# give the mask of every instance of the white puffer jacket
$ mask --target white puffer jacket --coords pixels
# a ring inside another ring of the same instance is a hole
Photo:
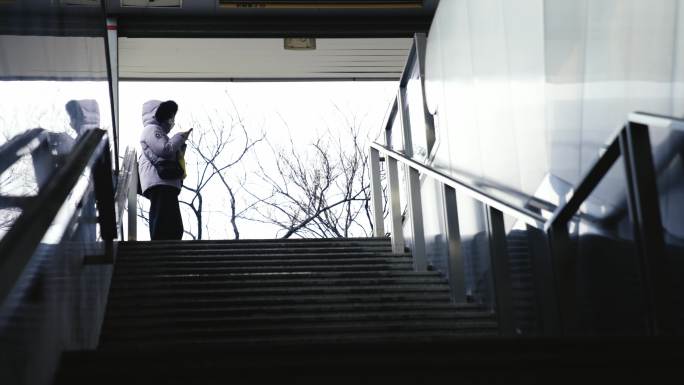
[[[150,159],[155,162],[160,158],[171,159],[175,159],[179,150],[183,148],[185,144],[186,138],[178,133],[169,139],[167,128],[164,128],[156,119],[154,115],[161,102],[157,100],[150,100],[143,104],[142,118],[144,127],[142,133],[140,141],[142,150],[138,160],[138,166],[141,188],[144,194],[150,187],[161,185],[173,186],[180,191],[182,184],[182,179],[161,179]]]

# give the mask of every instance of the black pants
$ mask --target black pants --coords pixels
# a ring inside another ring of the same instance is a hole
[[[145,196],[150,199],[149,224],[150,236],[151,240],[181,240],[183,233],[183,225],[179,206],[178,197],[179,190],[170,186],[153,186],[145,192]]]

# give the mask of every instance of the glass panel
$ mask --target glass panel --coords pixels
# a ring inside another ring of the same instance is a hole
[[[581,221],[570,226],[572,236],[577,242],[575,253],[577,272],[577,290],[579,330],[580,334],[616,335],[643,334],[646,330],[646,315],[644,299],[642,290],[637,251],[634,241],[633,224],[629,216],[627,204],[627,187],[624,178],[624,163],[621,157],[612,168],[608,176],[603,180],[581,208],[580,217]],[[607,195],[619,190],[619,194]]]
[[[539,295],[537,288],[537,273],[535,269],[535,261],[550,258],[544,233],[536,228],[530,227],[510,216],[504,214],[504,219],[506,230],[507,253],[509,261],[512,295],[512,302],[514,329],[518,335],[538,335],[542,330],[542,322],[540,318]]]
[[[109,265],[84,267],[84,257],[103,254],[103,245],[99,242],[96,224],[97,218],[92,192],[92,180],[90,170],[86,171],[62,207],[24,269],[13,289],[0,307],[0,334],[3,342],[0,346],[0,372],[14,377],[2,377],[10,383],[33,383],[27,379],[34,378],[36,383],[46,383],[50,381],[62,350],[94,349],[97,345],[99,330],[106,302],[106,292],[113,267]],[[18,351],[25,352],[17,356]]]
[[[0,233],[5,235],[21,212],[21,205],[29,198],[34,197],[70,154],[78,137],[90,128],[107,128],[112,139],[111,108],[106,66],[102,11],[99,6],[74,9],[56,9],[58,2],[40,5],[40,15],[23,12],[2,19],[9,22],[0,27],[0,147],[30,129],[39,128],[41,133],[35,141],[2,154],[2,160],[17,158],[10,167],[0,174],[0,200],[3,204],[0,214]],[[94,200],[91,170],[87,167],[27,262],[9,254],[0,256],[3,261],[25,267],[8,296],[0,299],[0,370],[4,384],[51,383],[61,353],[65,350],[93,349],[97,344],[98,328],[102,321],[111,266],[85,266],[85,256],[101,255],[103,247],[97,231],[97,211]],[[8,9],[28,10],[39,6],[16,2],[17,6],[7,5]],[[70,22],[64,22],[66,14],[71,14]]]
[[[677,320],[678,334],[684,334],[684,295],[684,284],[678,277],[684,276],[684,183],[682,183],[682,175],[684,175],[684,132],[661,127],[650,127],[650,135],[654,156],[654,161],[658,176],[658,189],[660,197],[660,207],[663,224],[664,235],[667,257],[667,269],[670,273],[673,285],[672,290]]]
[[[440,182],[427,178],[423,180],[421,188],[421,193],[423,212],[423,221],[425,234],[426,250],[426,254],[428,263],[433,269],[441,272],[444,276],[448,277],[449,268],[448,261],[448,246],[446,234],[445,211],[443,193],[443,186]]]
[[[103,36],[73,36],[70,31],[52,31],[55,35],[48,36],[34,35],[42,31],[41,22],[35,21],[28,22],[29,16],[17,16],[13,31],[23,31],[28,35],[0,35],[0,57],[4,57],[0,65],[0,117],[0,144],[25,130],[39,127],[51,133],[51,141],[56,151],[67,152],[74,139],[90,128],[102,128],[108,131],[109,137],[113,139],[111,110],[104,41]],[[44,23],[53,27],[49,18],[43,19]]]
[[[457,192],[457,202],[462,249],[464,263],[466,294],[468,301],[494,307],[494,297],[491,264],[491,257],[484,205],[464,194]]]
[[[519,2],[507,0],[495,2],[453,1],[441,3],[428,36],[428,66],[427,81],[430,86],[431,107],[438,112],[448,145],[439,147],[438,159],[450,159],[443,167],[454,174],[465,175],[474,183],[521,207],[531,203],[531,196],[553,205],[563,204],[620,127],[626,123],[630,112],[639,111],[678,116],[684,114],[684,28],[684,9],[679,1],[580,1],[548,0],[537,2]],[[629,221],[625,209],[625,186],[623,166],[618,163],[582,208],[582,222],[575,230],[578,249],[575,253],[580,271],[577,294],[581,301],[581,331],[594,334],[644,333],[644,309],[638,286],[638,273]],[[684,265],[680,260],[684,219],[680,214],[684,181],[680,162],[673,156],[659,172],[661,203],[669,253],[675,256],[673,265]],[[671,151],[681,153],[682,144],[675,144],[680,147]],[[657,147],[657,157],[666,148]],[[671,138],[664,142],[678,143]]]

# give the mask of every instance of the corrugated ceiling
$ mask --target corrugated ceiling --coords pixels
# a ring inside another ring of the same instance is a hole
[[[399,79],[411,44],[411,39],[403,38],[356,39],[316,39],[316,50],[284,50],[283,39],[183,39],[119,38],[119,71],[121,80],[148,80],[152,79],[193,80],[322,79]]]

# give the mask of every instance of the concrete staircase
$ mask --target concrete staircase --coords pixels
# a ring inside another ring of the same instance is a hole
[[[491,384],[583,383],[589,378],[605,383],[616,380],[627,383],[675,383],[681,366],[681,341],[669,339],[610,339],[499,338],[494,314],[474,304],[452,304],[446,282],[437,272],[413,273],[410,254],[392,255],[388,238],[365,239],[120,243],[99,349],[63,353],[55,384],[96,384],[115,385],[147,384],[335,384],[378,383],[405,384],[432,383]]]
[[[452,304],[447,281],[437,272],[413,272],[410,254],[393,254],[388,238],[361,238],[357,239],[212,241],[146,242],[120,243],[98,350],[93,352],[72,352],[64,355],[58,383],[86,382],[97,378],[101,384],[105,372],[112,380],[126,372],[112,367],[112,361],[126,361],[125,366],[134,372],[144,372],[152,367],[151,360],[164,367],[163,363],[197,359],[200,366],[213,362],[218,368],[226,354],[250,351],[260,356],[279,348],[288,354],[303,354],[317,348],[335,346],[384,346],[388,344],[425,343],[457,338],[493,336],[497,334],[497,324],[492,313],[476,304]],[[87,370],[83,370],[83,362],[89,362]],[[121,383],[132,380],[127,377]]]

